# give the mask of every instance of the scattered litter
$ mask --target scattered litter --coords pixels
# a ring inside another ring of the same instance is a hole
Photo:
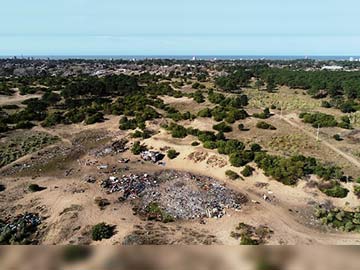
[[[129,197],[134,198],[138,197],[145,189],[148,185],[149,186],[155,183],[151,180],[147,174],[141,175],[128,174],[130,175],[124,175],[120,178],[115,177],[111,177],[101,182],[101,187],[105,189],[110,193],[119,192],[123,192],[123,197],[128,200]]]
[[[126,146],[128,142],[127,140],[123,139],[116,141],[111,143],[111,144],[104,147],[99,150],[95,150],[92,154],[97,158],[106,156],[111,154],[112,155],[122,153],[128,150],[128,147]]]
[[[123,159],[118,160],[119,163],[126,164],[131,160],[126,158],[121,158]]]
[[[153,161],[151,162],[155,163],[162,160],[165,156],[165,155],[160,152],[152,151],[144,151],[140,153],[140,156],[143,160],[148,161]]]
[[[160,167],[161,166],[165,167],[166,166],[166,162],[163,162],[161,161],[157,163]]]
[[[96,182],[96,178],[93,176],[86,176],[84,180],[85,182],[90,183],[95,183]]]

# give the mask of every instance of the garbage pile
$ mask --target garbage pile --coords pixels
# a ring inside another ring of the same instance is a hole
[[[247,202],[246,196],[235,192],[225,187],[212,178],[197,176],[187,173],[168,171],[161,173],[167,175],[169,180],[161,184],[161,188],[151,187],[143,193],[140,209],[145,210],[146,205],[156,201],[164,211],[175,219],[181,219],[210,218],[222,218],[226,213],[226,209],[240,209],[243,203]]]
[[[144,151],[140,153],[140,157],[145,161],[152,161],[153,163],[157,163],[157,162],[162,160],[165,156],[165,155],[159,152],[153,151]]]
[[[101,187],[107,190],[108,193],[123,192],[123,196],[121,196],[125,199],[131,199],[138,198],[145,190],[157,185],[157,181],[153,179],[153,178],[146,174],[140,175],[128,174],[130,175],[124,175],[120,178],[112,176],[105,180],[101,182]]]
[[[37,214],[27,213],[26,214],[17,216],[11,221],[4,221],[0,220],[0,244],[30,244],[34,242],[30,239],[31,235],[37,231],[37,227],[41,224],[41,218]]]
[[[111,144],[104,147],[100,149],[94,151],[93,154],[96,158],[103,157],[109,155],[113,155],[117,154],[122,153],[128,150],[128,147],[126,146],[128,142],[126,139],[122,139],[112,142]]]
[[[239,210],[243,204],[247,202],[246,196],[240,193],[231,190],[225,187],[212,178],[201,176],[196,176],[190,173],[167,170],[156,174],[152,176],[146,174],[140,175],[131,174],[122,176],[121,178],[111,177],[101,183],[101,186],[110,193],[119,192],[123,192],[122,200],[132,199],[136,199],[136,213],[142,216],[147,216],[148,206],[155,203],[160,207],[163,212],[175,219],[184,219],[186,220],[200,218],[222,218],[226,213],[226,209],[232,209]]]

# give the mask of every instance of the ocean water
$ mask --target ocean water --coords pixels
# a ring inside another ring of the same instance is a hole
[[[38,55],[34,56],[30,55],[23,55],[21,56],[15,56],[19,59],[25,59],[29,58],[38,59],[48,59],[57,60],[74,59],[97,60],[134,60],[157,59],[163,59],[186,60],[191,60],[195,57],[196,60],[260,60],[297,60],[302,59],[325,60],[323,61],[330,60],[340,61],[343,60],[349,60],[351,57],[359,60],[360,56],[314,56],[286,55],[202,55],[198,56],[194,55]],[[13,58],[15,57],[4,56],[0,56],[1,59],[8,58]]]

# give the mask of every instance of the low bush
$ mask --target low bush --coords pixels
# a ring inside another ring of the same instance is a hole
[[[225,173],[225,174],[228,178],[232,180],[236,180],[240,178],[239,174],[238,174],[235,172],[231,170],[227,170]]]
[[[30,184],[28,188],[30,192],[38,192],[46,189],[46,187],[42,187],[37,184]]]
[[[106,206],[110,205],[110,203],[108,199],[99,197],[96,197],[94,200],[95,204],[101,209],[99,210],[103,210],[107,207]]]
[[[342,187],[341,184],[336,181],[333,181],[329,184],[331,185],[324,185],[319,187],[320,190],[328,196],[331,197],[339,198],[343,198],[347,197],[349,190],[346,190],[348,189]]]
[[[199,142],[195,141],[191,143],[191,146],[195,146],[193,147],[198,146],[201,144]]]
[[[213,126],[213,129],[219,131],[219,132],[223,132],[225,133],[230,132],[232,131],[232,127],[228,125],[224,122],[222,122],[218,124]]]
[[[360,197],[360,186],[354,186],[354,193],[359,199]],[[1,188],[0,190],[1,192]]]
[[[131,149],[131,151],[134,155],[138,155],[142,152],[147,150],[147,147],[144,145],[140,144],[140,142],[138,141],[136,142],[135,142]]]
[[[105,223],[100,223],[98,224],[93,226],[91,231],[92,239],[95,241],[100,241],[103,239],[107,239],[111,238],[114,234],[114,232],[115,226],[112,226]]]
[[[337,141],[342,141],[343,140],[339,134],[336,134],[332,137]]]
[[[171,149],[167,151],[167,157],[170,159],[175,159],[180,153],[173,149]]]
[[[272,130],[276,130],[276,128],[274,126],[263,121],[259,122],[256,125],[257,128],[262,129],[269,130],[267,129]]]
[[[252,176],[252,175],[255,170],[255,169],[248,165],[246,165],[244,169],[243,169],[241,173],[244,177],[248,177]]]

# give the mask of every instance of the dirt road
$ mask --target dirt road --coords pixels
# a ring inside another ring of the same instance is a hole
[[[321,138],[320,143],[343,157],[351,163],[357,167],[360,168],[360,161],[358,160],[354,157],[342,151],[330,143],[323,139],[322,140]],[[297,122],[293,120],[291,120],[297,117],[292,114],[286,116],[276,115],[273,117],[277,117],[282,120],[294,127],[301,130],[303,133],[312,138],[316,140],[317,138],[315,134],[307,130],[297,123]]]

